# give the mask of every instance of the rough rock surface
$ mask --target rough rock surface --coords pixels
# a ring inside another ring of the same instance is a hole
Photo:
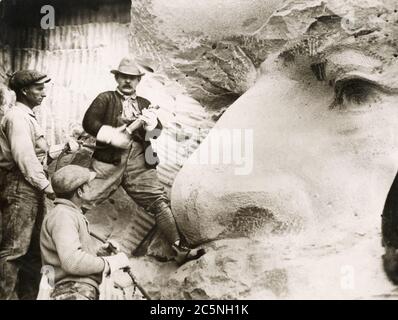
[[[132,0],[131,48],[137,57],[154,65],[157,70],[162,72],[185,87],[188,93],[203,105],[212,110],[219,110],[228,106],[250,87],[254,83],[256,76],[256,69],[266,57],[272,47],[270,42],[265,42],[256,37],[252,36],[265,22],[273,11],[278,5],[279,1],[264,1],[252,0],[244,2],[238,1],[212,1],[208,0],[195,3],[177,0],[172,3],[167,3],[157,0],[136,1]]]
[[[319,239],[280,237],[274,239],[264,238],[251,239],[247,237],[214,241],[204,246],[208,253],[196,261],[190,262],[177,269],[173,262],[161,263],[147,257],[132,259],[132,266],[139,282],[154,299],[343,299],[367,298],[376,299],[394,297],[394,287],[386,281],[385,276],[379,266],[380,250],[377,235],[358,234],[353,237],[342,238],[338,247],[324,241],[320,244]],[[305,264],[312,264],[311,277],[307,277]],[[357,259],[357,264],[353,265],[345,264],[349,259]],[[295,244],[299,240],[303,250],[297,251]],[[339,286],[339,290],[329,290],[334,287],[336,282]],[[337,272],[328,272],[335,267]],[[354,279],[350,278],[354,270]]]

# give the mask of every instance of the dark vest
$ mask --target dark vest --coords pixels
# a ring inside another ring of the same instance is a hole
[[[98,132],[103,125],[109,125],[113,127],[117,127],[121,125],[120,118],[123,109],[121,95],[115,91],[108,91],[98,95],[86,112],[83,121],[83,126],[84,130],[95,137],[97,136]],[[155,139],[159,136],[163,125],[158,120],[158,125],[152,132],[148,132],[142,127],[133,132],[133,138],[134,140],[142,144],[145,153],[153,155],[153,157],[145,157],[146,161],[146,166],[149,168],[155,168],[159,162],[159,159],[153,151],[149,138]],[[116,165],[120,164],[121,156],[123,150],[97,141],[93,157],[98,160],[106,163],[110,163]],[[147,99],[137,96],[138,107],[141,110],[148,107],[150,103]]]

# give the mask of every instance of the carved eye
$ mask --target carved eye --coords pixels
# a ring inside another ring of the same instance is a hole
[[[374,83],[368,81],[364,79],[354,78],[350,78],[352,79],[341,80],[335,83],[335,99],[330,108],[332,109],[339,108],[340,110],[362,105],[366,103],[370,104],[377,101],[377,97],[378,85]]]

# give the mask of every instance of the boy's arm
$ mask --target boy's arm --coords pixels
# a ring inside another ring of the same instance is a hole
[[[103,272],[105,265],[104,259],[93,255],[83,251],[79,235],[79,225],[77,219],[75,219],[68,214],[61,213],[56,215],[52,221],[48,223],[49,231],[55,244],[58,255],[61,262],[61,266],[67,273],[82,276],[86,276]]]

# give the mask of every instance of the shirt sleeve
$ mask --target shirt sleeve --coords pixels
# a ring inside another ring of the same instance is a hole
[[[50,184],[44,172],[43,167],[36,155],[34,146],[32,140],[31,132],[29,123],[25,118],[13,116],[8,120],[6,129],[7,137],[10,144],[11,153],[14,160],[20,170],[28,182],[38,189],[43,190]]]
[[[107,104],[107,98],[104,92],[96,97],[87,110],[84,116],[83,121],[83,127],[86,132],[95,137],[96,137],[100,128],[104,125],[104,121],[103,121]]]
[[[105,261],[101,258],[88,253],[82,250],[82,245],[79,236],[79,222],[68,214],[61,213],[55,216],[53,221],[49,225],[49,232],[51,235],[55,245],[61,264],[62,269],[66,272],[72,275],[85,276],[101,273],[104,269],[105,265]]]

